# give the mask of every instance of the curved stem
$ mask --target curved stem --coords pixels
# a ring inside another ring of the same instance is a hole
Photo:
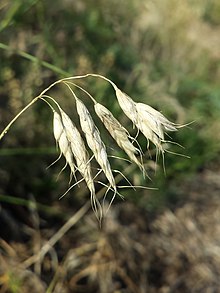
[[[82,91],[89,96],[89,97],[93,102],[95,105],[97,102],[90,93],[80,86],[73,82],[67,81],[66,83],[64,80],[64,84],[68,86],[69,87],[68,85],[70,84],[77,88],[78,88]]]
[[[16,115],[4,129],[1,133],[0,136],[0,141],[8,131],[13,123],[29,108],[49,90],[54,86],[59,83],[75,79],[80,79],[88,77],[98,77],[108,82],[112,85],[114,89],[117,89],[117,87],[112,81],[105,77],[101,75],[92,73],[87,73],[89,74],[75,76],[64,78],[56,81],[45,89],[36,97],[27,105]]]
[[[22,109],[10,122],[1,133],[0,136],[0,141],[8,131],[11,126],[25,111],[39,99],[39,95],[38,97],[34,98],[31,102]]]
[[[55,82],[45,89],[36,97],[19,112],[10,122],[4,129],[1,133],[0,136],[0,141],[8,131],[14,122],[28,109],[36,102],[49,90],[54,86],[62,81],[63,80],[59,80]]]
[[[71,77],[63,78],[62,81],[66,81],[76,79],[80,79],[88,77],[97,77],[102,79],[108,82],[112,85],[114,89],[117,88],[116,84],[109,79],[102,75],[93,73],[87,73],[89,74],[75,76]]]

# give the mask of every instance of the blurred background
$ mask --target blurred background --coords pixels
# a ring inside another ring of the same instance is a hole
[[[51,167],[47,168],[58,156],[52,132],[52,115],[50,109],[40,100],[21,116],[0,143],[0,292],[92,292],[108,293],[183,292],[220,292],[220,159],[220,13],[220,2],[216,0],[116,0],[15,0],[0,0],[0,132],[16,114],[45,88],[59,78],[90,73],[99,73],[112,80],[133,99],[153,106],[174,122],[182,124],[192,123],[175,133],[171,133],[172,140],[184,147],[173,144],[169,145],[169,151],[184,155],[165,154],[165,175],[161,158],[155,173],[155,157],[153,149],[151,158],[147,152],[145,158],[152,181],[143,179],[141,172],[134,166],[120,160],[112,159],[113,168],[126,173],[133,184],[155,187],[156,190],[122,190],[125,200],[116,198],[100,229],[89,202],[89,192],[83,184],[75,188],[60,201],[59,197],[68,189],[69,169],[65,170],[57,177],[65,163],[62,159]],[[111,87],[102,80],[89,78],[80,82],[96,99],[110,109],[132,133],[132,126],[122,114]],[[72,99],[62,87],[58,85],[51,93],[74,119],[74,104]],[[116,156],[122,155],[97,120],[104,141]],[[146,148],[146,141],[140,136],[140,145]],[[90,104],[89,100],[84,95],[84,102]]]

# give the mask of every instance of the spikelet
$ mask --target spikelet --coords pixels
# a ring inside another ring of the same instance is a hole
[[[76,168],[74,167],[73,158],[74,157],[76,162],[77,168],[81,174],[85,181],[90,191],[91,197],[91,204],[94,211],[99,221],[101,221],[102,215],[102,210],[99,202],[96,196],[95,191],[94,183],[91,172],[91,168],[87,151],[83,140],[78,130],[69,117],[60,107],[61,116],[56,112],[54,112],[54,136],[59,145],[61,152],[65,157],[67,162],[70,166],[73,173]]]
[[[147,139],[153,142],[157,149],[163,153],[164,151],[162,146],[162,142],[164,142],[164,131],[175,131],[177,130],[174,123],[170,122],[166,117],[156,110],[149,106],[145,104],[141,103],[136,103],[128,96],[120,90],[115,86],[114,87],[119,104],[123,111],[127,116],[134,124],[144,135]]]
[[[121,108],[125,114],[133,123],[135,126],[138,122],[138,116],[136,108],[136,104],[128,95],[124,93],[119,89],[115,86],[114,87],[116,94],[117,99]]]
[[[71,150],[76,161],[76,164],[79,171],[85,180],[86,183],[92,195],[94,195],[95,191],[94,184],[91,172],[91,168],[87,151],[83,140],[78,130],[69,117],[61,108],[60,110],[63,124],[66,136],[71,148]]]
[[[99,103],[96,103],[94,106],[96,114],[100,119],[108,131],[121,149],[124,150],[130,159],[132,161],[138,165],[142,172],[144,172],[144,170],[143,166],[138,160],[135,155],[136,154],[140,151],[130,142],[129,138],[130,136],[128,132],[113,115],[108,109]]]
[[[59,140],[61,135],[62,134],[64,130],[61,118],[59,114],[55,111],[53,111],[53,131],[56,142],[58,143]]]
[[[164,130],[171,131],[175,131],[178,129],[174,126],[176,125],[170,121],[161,113],[150,106],[142,103],[137,103],[136,106],[137,112],[140,118],[140,119],[144,120],[144,119],[148,120],[148,124],[150,129],[156,134],[157,134],[160,139],[163,140],[164,140]]]
[[[75,166],[71,149],[71,147],[67,138],[63,125],[61,117],[56,111],[54,111],[53,124],[53,131],[55,139],[59,146],[61,153],[65,157],[66,161],[69,165],[72,173],[74,174],[75,172]]]
[[[95,125],[93,120],[88,110],[82,101],[76,97],[76,107],[78,115],[79,115],[81,127],[85,135],[87,143],[89,147],[92,151],[98,164],[99,164],[110,184],[112,188],[116,191],[116,185],[115,181],[107,155],[106,149],[104,144],[100,136],[99,130],[98,129]]]
[[[138,115],[138,121],[137,126],[147,138],[153,142],[158,149],[162,152],[164,152],[164,150],[162,146],[162,142],[164,142],[164,131],[175,131],[177,130],[174,123],[170,122],[166,117],[159,112],[148,105],[142,103],[138,103],[136,104],[136,108]]]

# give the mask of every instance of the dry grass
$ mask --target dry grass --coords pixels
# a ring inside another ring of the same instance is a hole
[[[103,212],[101,204],[96,196],[95,187],[95,180],[106,187],[105,199],[109,190],[114,192],[109,204],[109,208],[117,193],[119,195],[113,174],[113,170],[110,164],[105,144],[102,140],[99,130],[95,124],[89,111],[83,102],[76,95],[72,87],[74,86],[87,93],[94,103],[96,113],[121,149],[127,154],[129,159],[133,162],[145,173],[141,152],[134,144],[138,145],[137,139],[131,137],[129,133],[113,115],[108,109],[99,103],[85,90],[74,82],[79,79],[90,77],[100,78],[110,83],[113,87],[115,91],[117,99],[122,110],[133,123],[137,130],[142,132],[148,141],[152,141],[156,147],[157,151],[164,153],[163,142],[165,142],[164,135],[165,131],[176,131],[177,129],[175,124],[171,122],[159,112],[146,104],[134,102],[129,96],[124,93],[110,80],[103,76],[95,74],[88,74],[80,76],[76,76],[62,79],[57,81],[44,90],[16,115],[0,135],[0,139],[5,135],[13,123],[31,106],[41,98],[53,110],[53,130],[55,139],[59,147],[61,153],[59,158],[63,155],[66,160],[66,164],[71,168],[71,178],[78,171],[81,175],[87,186],[90,191],[92,207],[95,212],[98,219],[101,220]],[[68,87],[76,102],[76,110],[79,117],[81,129],[78,129],[69,116],[64,111],[61,107],[60,103],[52,97],[47,94],[51,88],[61,83]],[[93,175],[91,163],[94,157],[101,168],[97,174]],[[97,179],[102,171],[110,184],[103,183]],[[88,146],[92,153],[90,158],[85,142],[79,131],[84,133],[85,139]],[[74,186],[80,181],[77,181],[64,193],[64,195]],[[137,155],[141,155],[141,161],[138,160]],[[58,112],[53,108],[58,108]],[[150,147],[148,142],[147,148]]]
[[[112,206],[104,221],[102,229],[97,229],[97,223],[91,211],[85,215],[89,208],[89,203],[68,221],[49,240],[45,241],[45,237],[42,232],[40,243],[44,243],[37,258],[35,254],[31,259],[27,259],[33,252],[34,241],[37,231],[33,230],[33,239],[30,246],[14,243],[8,244],[1,239],[0,246],[2,253],[0,257],[0,274],[1,292],[8,292],[17,286],[17,292],[30,292],[30,287],[33,292],[94,292],[107,293],[112,292],[139,293],[202,292],[219,292],[220,285],[219,281],[220,259],[219,243],[220,238],[219,210],[220,206],[219,193],[219,169],[217,165],[217,169],[204,171],[191,181],[180,186],[182,195],[187,193],[187,201],[173,211],[166,209],[153,219],[140,208],[131,203],[127,202]],[[32,265],[39,260],[43,270],[44,278],[49,278],[50,282],[49,287],[35,271],[31,271]],[[59,252],[52,248],[59,239]],[[57,254],[63,260],[57,263],[54,254]],[[78,222],[77,226],[66,234],[67,230]]]
[[[210,190],[208,183],[212,185],[208,172],[204,172],[201,176],[196,178],[198,185],[193,182],[186,187],[186,192],[190,192],[191,201],[172,211],[167,209],[153,220],[146,217],[137,207],[130,203],[125,203],[113,206],[105,220],[103,231],[97,231],[95,224],[90,215],[85,216],[80,229],[85,238],[77,248],[71,249],[66,257],[65,264],[66,271],[64,275],[68,276],[67,281],[72,290],[87,292],[114,292],[118,289],[124,292],[147,292],[151,293],[186,292],[218,292],[220,287],[219,278],[220,261],[219,240],[219,209],[220,203],[218,193],[213,191],[212,196],[207,200],[207,194]],[[216,181],[216,187],[220,183]],[[215,176],[214,171],[211,176]]]

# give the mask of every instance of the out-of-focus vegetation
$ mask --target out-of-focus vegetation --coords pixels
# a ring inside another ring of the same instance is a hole
[[[172,134],[172,140],[183,145],[185,150],[174,144],[167,150],[191,156],[191,159],[166,153],[165,158],[166,176],[160,159],[158,172],[150,171],[152,182],[145,181],[138,170],[130,172],[129,178],[134,184],[158,187],[158,191],[125,191],[126,203],[119,201],[113,205],[102,231],[98,230],[91,212],[81,219],[76,228],[63,237],[43,260],[32,263],[33,267],[22,267],[23,260],[38,252],[40,248],[70,216],[74,214],[89,198],[87,189],[83,185],[58,202],[58,198],[68,186],[69,175],[66,169],[57,180],[57,175],[63,166],[61,162],[48,169],[48,165],[56,159],[57,153],[52,133],[51,113],[45,105],[39,102],[21,116],[1,142],[0,147],[0,273],[0,292],[27,292],[34,286],[36,292],[203,292],[219,290],[220,285],[215,272],[219,271],[219,248],[215,245],[218,241],[213,230],[219,231],[217,211],[220,205],[220,199],[216,194],[219,189],[217,181],[220,141],[220,2],[216,0],[205,1],[181,0],[116,0],[63,0],[49,1],[33,0],[2,0],[0,7],[0,130],[33,98],[52,82],[61,77],[95,72],[107,76],[134,99],[155,107],[172,120],[181,124],[194,122]],[[112,89],[103,81],[88,79],[84,84],[96,98],[111,110],[132,132],[132,127],[121,113],[113,95]],[[57,87],[52,93],[71,114],[74,104],[62,87]],[[114,160],[115,167],[123,171],[128,163]],[[203,194],[201,203],[207,206],[206,197],[210,200],[207,212],[200,208],[200,193]],[[174,211],[167,210],[154,221],[155,215],[168,206]],[[192,256],[189,247],[194,251],[199,246],[198,253]],[[140,145],[145,148],[146,144],[143,138]],[[197,190],[201,182],[205,188]],[[155,167],[149,157],[149,166]],[[213,247],[215,254],[209,254]],[[188,241],[181,246],[186,237]],[[107,140],[104,130],[102,135]]]

